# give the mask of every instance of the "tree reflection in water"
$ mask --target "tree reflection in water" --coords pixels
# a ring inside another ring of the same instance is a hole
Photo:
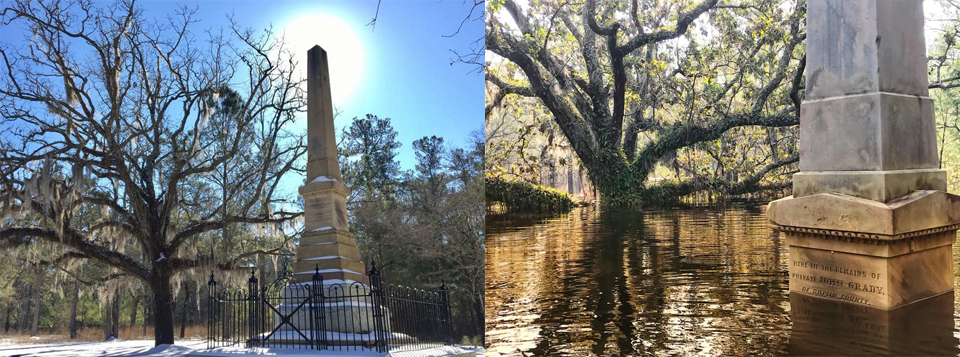
[[[826,329],[807,319],[799,333],[791,334],[791,301],[788,297],[787,247],[766,220],[762,205],[736,205],[723,208],[701,208],[655,211],[602,211],[585,207],[557,217],[510,215],[487,216],[486,252],[486,337],[488,356],[521,354],[545,356],[568,355],[780,355],[814,353],[847,354],[880,353],[891,346],[903,347],[890,324],[890,339],[878,339],[872,351],[827,342],[832,340],[817,336]],[[943,311],[951,317],[946,325],[928,325],[927,335],[953,337],[952,306],[924,304],[927,319],[938,315],[930,311]],[[927,346],[956,356],[953,350],[932,346],[957,345],[955,338]],[[838,346],[842,349],[818,350],[816,346]]]

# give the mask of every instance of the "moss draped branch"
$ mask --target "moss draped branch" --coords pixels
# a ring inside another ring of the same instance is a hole
[[[693,145],[697,143],[715,140],[719,138],[727,131],[735,127],[750,126],[779,127],[799,125],[799,117],[791,107],[774,115],[764,115],[754,112],[725,116],[706,125],[693,125],[679,124],[669,127],[652,142],[639,151],[633,164],[635,170],[642,173],[649,173],[658,159],[668,152]]]

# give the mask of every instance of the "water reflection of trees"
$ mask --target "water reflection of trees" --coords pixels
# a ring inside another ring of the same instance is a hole
[[[775,354],[784,351],[789,323],[785,310],[787,282],[780,238],[772,232],[759,209],[738,207],[724,210],[702,209],[649,212],[601,212],[591,209],[576,210],[567,215],[522,227],[488,228],[487,261],[487,324],[491,355],[501,352],[530,351],[538,356],[589,352],[598,355],[640,354],[666,351],[717,354]]]

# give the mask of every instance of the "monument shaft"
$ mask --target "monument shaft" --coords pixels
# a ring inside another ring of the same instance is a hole
[[[308,152],[307,183],[320,176],[342,180],[338,162],[338,154],[335,135],[334,116],[330,86],[327,53],[321,48],[315,45],[308,53],[307,99],[308,105]]]
[[[939,167],[932,99],[928,98],[922,0],[809,0],[807,4],[807,53],[805,98],[800,113],[800,172],[794,175],[793,196],[770,203],[767,216],[784,231],[790,250],[790,292],[888,309],[953,291],[951,249],[960,220],[960,197],[946,193],[946,172]]]
[[[309,282],[317,267],[326,282],[353,282],[368,283],[363,262],[361,261],[355,238],[349,231],[345,201],[350,191],[342,181],[338,160],[327,55],[321,47],[315,46],[308,51],[307,86],[308,120],[307,181],[299,190],[304,199],[304,212],[305,230],[300,240],[294,265],[294,278],[300,282]]]
[[[367,334],[373,331],[373,306],[363,303],[357,295],[368,292],[369,280],[354,237],[349,231],[345,201],[351,190],[343,183],[339,167],[330,89],[327,54],[321,47],[315,46],[308,51],[307,78],[308,158],[306,183],[298,189],[304,200],[304,216],[305,228],[296,251],[296,260],[293,267],[295,281],[282,291],[281,296],[288,298],[303,298],[311,292],[320,290],[325,298],[319,307],[326,327],[322,333],[333,332]],[[281,331],[295,330],[306,331],[311,328],[310,322],[314,317],[308,308],[301,308],[300,303],[285,303],[277,306],[276,327]],[[318,272],[322,275],[323,287],[305,287],[313,284],[313,275]],[[290,324],[283,323],[283,316],[290,316]]]

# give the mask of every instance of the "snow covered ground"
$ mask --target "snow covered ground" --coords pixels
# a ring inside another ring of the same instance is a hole
[[[25,357],[91,357],[95,356],[104,357],[123,357],[146,356],[171,357],[201,356],[209,355],[213,352],[220,356],[226,355],[238,357],[251,356],[259,357],[266,356],[299,357],[318,356],[318,351],[282,349],[234,349],[224,348],[212,351],[205,350],[206,342],[202,340],[194,340],[180,341],[173,345],[154,346],[153,340],[116,340],[107,342],[90,342],[35,344],[18,344],[0,343],[0,357],[12,357],[16,356]],[[444,348],[427,350],[389,353],[389,357],[429,357],[443,355]],[[322,356],[350,357],[385,356],[381,353],[358,351],[323,351]],[[476,352],[478,357],[484,356],[483,349],[463,348]]]
[[[140,356],[182,357],[197,349],[202,349],[206,347],[206,342],[202,340],[189,341],[181,341],[174,345],[168,345],[154,346],[153,340],[133,340],[129,341],[115,340],[107,342],[83,342],[40,344],[0,344],[0,355],[5,357],[20,356],[66,357],[95,356],[125,357]]]

